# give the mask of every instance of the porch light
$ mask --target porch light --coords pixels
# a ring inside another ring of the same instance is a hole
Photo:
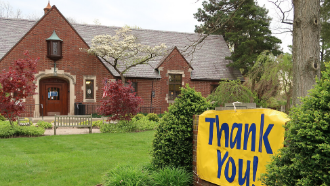
[[[55,61],[61,59],[62,57],[62,44],[63,40],[60,39],[57,35],[55,31],[56,30],[54,30],[52,35],[47,39],[46,38],[47,44],[47,57]]]

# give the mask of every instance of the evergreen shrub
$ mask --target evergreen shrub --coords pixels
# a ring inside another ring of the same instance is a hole
[[[284,185],[288,186],[299,185],[330,185],[330,100],[330,65],[326,64],[327,68],[325,72],[322,72],[322,79],[316,79],[316,84],[313,89],[310,90],[308,96],[301,99],[301,105],[292,108],[289,115],[291,119],[286,125],[285,140],[285,147],[280,149],[279,153],[272,157],[272,161],[267,167],[267,173],[262,176],[262,182],[267,185]]]
[[[185,88],[181,88],[181,93],[177,99],[176,97],[174,104],[170,105],[167,111],[160,121],[159,126],[156,131],[152,146],[152,162],[156,168],[160,168],[168,166],[177,167],[182,167],[190,172],[192,169],[192,160],[193,138],[193,115],[198,115],[204,112],[210,107],[210,103],[202,96],[200,92],[197,92],[187,84]]]
[[[52,124],[48,122],[40,120],[37,122],[37,126],[40,127],[44,128],[45,129],[51,129],[52,128]]]

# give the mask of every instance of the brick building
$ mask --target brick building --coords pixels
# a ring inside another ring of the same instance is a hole
[[[85,105],[98,105],[102,97],[103,78],[120,79],[119,74],[109,65],[97,57],[81,51],[80,48],[89,48],[92,38],[97,35],[106,34],[114,35],[119,27],[79,24],[70,24],[57,8],[49,5],[44,9],[45,14],[39,21],[0,18],[0,70],[6,69],[16,60],[23,57],[23,51],[28,50],[32,58],[40,57],[38,64],[38,72],[35,76],[38,94],[25,100],[29,104],[43,104],[43,115],[66,114],[74,114],[76,103],[81,103]],[[240,72],[225,66],[230,62],[224,58],[231,54],[222,36],[208,36],[192,55],[184,54],[183,49],[199,37],[199,34],[137,29],[132,29],[132,32],[142,44],[153,46],[163,43],[170,49],[166,56],[153,59],[146,64],[136,66],[125,73],[126,79],[132,81],[136,92],[143,99],[142,112],[150,111],[149,106],[158,108],[157,112],[166,110],[169,105],[179,93],[179,88],[188,84],[207,97],[221,79],[236,79],[241,76]],[[57,59],[55,67],[53,59],[47,53],[47,46],[53,52],[62,51],[62,57]],[[35,116],[41,114],[41,106],[34,105]],[[51,44],[55,40],[59,40],[56,45]]]

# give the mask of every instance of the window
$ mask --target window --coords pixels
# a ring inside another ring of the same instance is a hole
[[[132,82],[132,86],[134,89],[134,91],[132,91],[137,93],[137,82]]]
[[[85,96],[86,94],[86,99],[94,99],[94,80],[86,80],[86,85],[85,83],[86,90],[85,88],[86,93]]]
[[[48,100],[60,100],[60,89],[56,87],[52,87],[48,88]]]
[[[182,75],[180,74],[169,74],[169,97],[168,95],[169,100],[174,100],[181,92],[180,87],[181,89],[182,83]]]
[[[211,87],[211,93],[215,92],[216,88],[220,85],[218,84],[212,84]]]
[[[132,84],[132,86],[134,90],[131,92],[136,92],[136,94],[138,89],[137,88],[137,85],[138,87],[137,82],[131,82]],[[127,82],[126,81],[125,86],[128,86],[130,84]]]

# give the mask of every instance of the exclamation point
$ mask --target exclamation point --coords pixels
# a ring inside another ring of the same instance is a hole
[[[254,156],[253,163],[253,180],[255,183],[256,178],[256,175],[258,167],[258,157],[256,156]],[[255,186],[255,184],[252,184],[252,186]]]

